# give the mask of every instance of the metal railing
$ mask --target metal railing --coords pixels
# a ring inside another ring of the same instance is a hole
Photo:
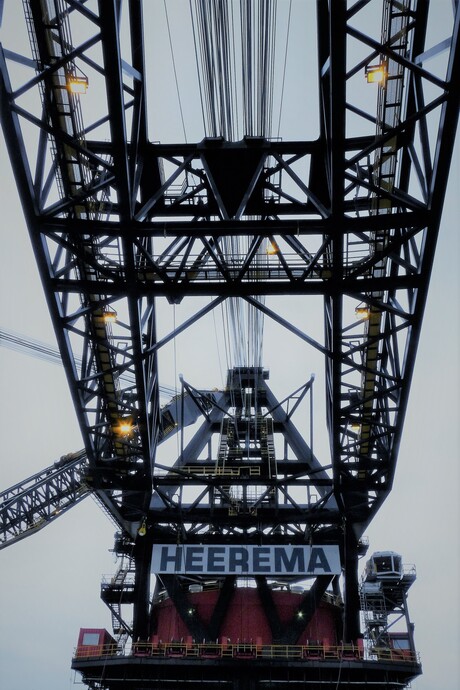
[[[388,648],[373,648],[373,659],[366,658],[362,647],[354,645],[339,645],[335,646],[322,644],[300,645],[269,645],[250,642],[224,643],[200,643],[177,641],[170,642],[135,643],[132,648],[130,656],[141,657],[156,657],[176,659],[186,658],[209,659],[275,659],[313,661],[346,661],[355,662],[364,661],[369,662],[420,663],[419,654],[407,650]],[[126,656],[117,644],[106,644],[108,645],[78,646],[74,655],[75,660],[94,659],[104,657],[114,657]]]

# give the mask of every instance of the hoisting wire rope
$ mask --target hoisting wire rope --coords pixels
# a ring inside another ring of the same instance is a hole
[[[289,8],[287,26],[287,31],[285,49],[283,69],[282,84],[281,88],[280,103],[278,120],[277,133],[277,138],[279,138],[282,112],[282,108],[284,99],[285,79],[286,78],[287,62],[288,50],[290,31],[291,22],[292,6],[292,0],[289,0]]]
[[[211,3],[205,0],[189,0],[205,136],[210,137],[221,137],[232,142],[240,136],[240,126],[245,136],[271,137],[274,90],[277,0],[240,0],[239,7],[227,0],[216,0]],[[251,366],[260,367],[262,363],[263,315],[257,308],[246,304],[241,298],[229,298],[224,309],[224,328],[229,326],[230,332],[225,341],[230,348],[231,366]],[[252,238],[221,238],[221,248],[231,269],[239,270],[244,261]],[[252,280],[259,280],[266,259],[261,244],[256,259],[256,270]],[[241,95],[242,113],[239,112],[239,91]],[[239,33],[235,29],[239,17]],[[242,55],[237,65],[236,55]]]
[[[167,7],[166,0],[162,0],[164,1],[164,8],[165,12],[167,29],[171,54],[175,83],[178,100],[180,114],[184,137],[185,142],[187,142],[187,136],[186,131],[183,111],[182,104],[179,87],[175,60],[174,55],[173,45],[171,32],[168,12]]]
[[[20,333],[0,328],[0,347],[4,347],[13,351],[33,357],[59,366],[63,366],[61,355],[58,347],[30,337]],[[160,385],[159,387],[160,395],[169,399],[175,395],[175,388],[170,386]],[[120,374],[120,379],[128,383],[134,384],[135,380],[130,372],[125,371]],[[80,368],[82,365],[82,359],[74,355],[76,366]]]

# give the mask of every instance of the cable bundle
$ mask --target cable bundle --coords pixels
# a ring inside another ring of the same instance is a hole
[[[237,140],[243,136],[259,136],[269,138],[271,134],[273,104],[277,0],[240,0],[239,4],[230,0],[190,0],[190,6],[198,73],[204,130],[207,137],[222,137],[227,140]],[[247,305],[239,298],[230,298],[226,303],[224,327],[228,328],[227,334],[228,348],[228,366],[261,366],[262,352],[263,315],[258,309]],[[238,270],[247,253],[253,237],[222,238],[222,249],[229,263]],[[258,260],[262,265],[262,255],[259,250]]]

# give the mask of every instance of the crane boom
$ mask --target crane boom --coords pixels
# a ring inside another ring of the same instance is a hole
[[[129,535],[132,531],[129,524],[109,509],[105,500],[105,491],[100,478],[94,469],[90,468],[85,450],[64,455],[52,465],[5,490],[0,493],[0,550],[39,531],[86,497],[91,493],[102,508],[116,524],[117,528]],[[194,423],[223,393],[215,391],[189,391],[184,388],[181,395],[173,397],[161,410],[160,416],[159,443],[171,437],[185,427]]]
[[[89,493],[89,489],[83,479],[86,456],[84,450],[64,456],[54,464],[0,493],[0,550],[42,529],[86,497]]]

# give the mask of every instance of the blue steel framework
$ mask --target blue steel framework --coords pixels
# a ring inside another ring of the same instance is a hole
[[[212,137],[193,144],[155,144],[148,140],[142,4],[135,0],[123,4],[115,0],[102,0],[94,6],[74,0],[24,2],[32,55],[20,55],[4,46],[0,53],[1,122],[85,445],[90,484],[134,549],[135,584],[129,600],[134,604],[133,636],[147,638],[151,538],[138,540],[137,527],[157,525],[156,501],[161,500],[164,533],[205,542],[213,528],[223,529],[229,541],[241,539],[240,528],[253,540],[263,513],[265,525],[276,523],[279,506],[269,501],[252,515],[219,517],[213,507],[183,506],[189,520],[160,492],[165,480],[155,462],[161,427],[157,354],[181,332],[231,297],[240,297],[324,355],[330,460],[295,468],[324,497],[318,506],[298,505],[291,493],[297,473],[277,476],[277,486],[288,500],[284,524],[311,525],[341,547],[344,573],[345,641],[359,636],[357,565],[360,537],[391,489],[443,204],[459,105],[459,5],[446,42],[435,46],[426,45],[429,2],[384,2],[383,32],[379,39],[361,30],[360,18],[370,4],[317,1],[320,137],[312,141],[283,142],[248,136],[238,143]],[[305,333],[256,298],[263,295],[316,295],[324,298],[324,342]],[[162,296],[174,305],[189,296],[213,296],[213,300],[167,336],[156,337],[156,298]],[[387,68],[386,82],[378,87],[377,111],[368,111],[351,85],[367,66],[377,62]],[[232,404],[223,390],[219,399],[195,393],[207,427],[197,434],[195,444],[200,448]],[[73,76],[85,86],[86,72],[101,84],[101,111],[83,115],[83,102],[67,88]],[[265,408],[286,438],[290,418],[271,395],[259,370],[245,372],[263,393]],[[225,250],[225,238],[248,237],[248,250],[238,257]],[[430,72],[430,58],[448,50],[446,75]],[[267,240],[276,248],[276,262],[260,266],[260,249]],[[311,608],[327,585],[319,577],[305,606]],[[223,495],[227,482],[214,478],[202,483]],[[24,82],[8,66],[16,63],[32,71]],[[36,132],[36,148],[26,146],[24,128]],[[349,305],[364,310],[361,322],[351,321]],[[73,46],[71,27],[77,23],[81,44]],[[133,426],[129,433],[119,433],[120,418]],[[314,457],[304,441],[297,457]],[[121,26],[127,17],[129,28],[121,41]],[[115,310],[124,316],[115,322],[108,318]],[[210,532],[196,530],[195,522],[209,526]],[[267,589],[259,585],[269,607]],[[293,540],[285,528],[282,539]],[[436,121],[435,141],[430,130]]]

